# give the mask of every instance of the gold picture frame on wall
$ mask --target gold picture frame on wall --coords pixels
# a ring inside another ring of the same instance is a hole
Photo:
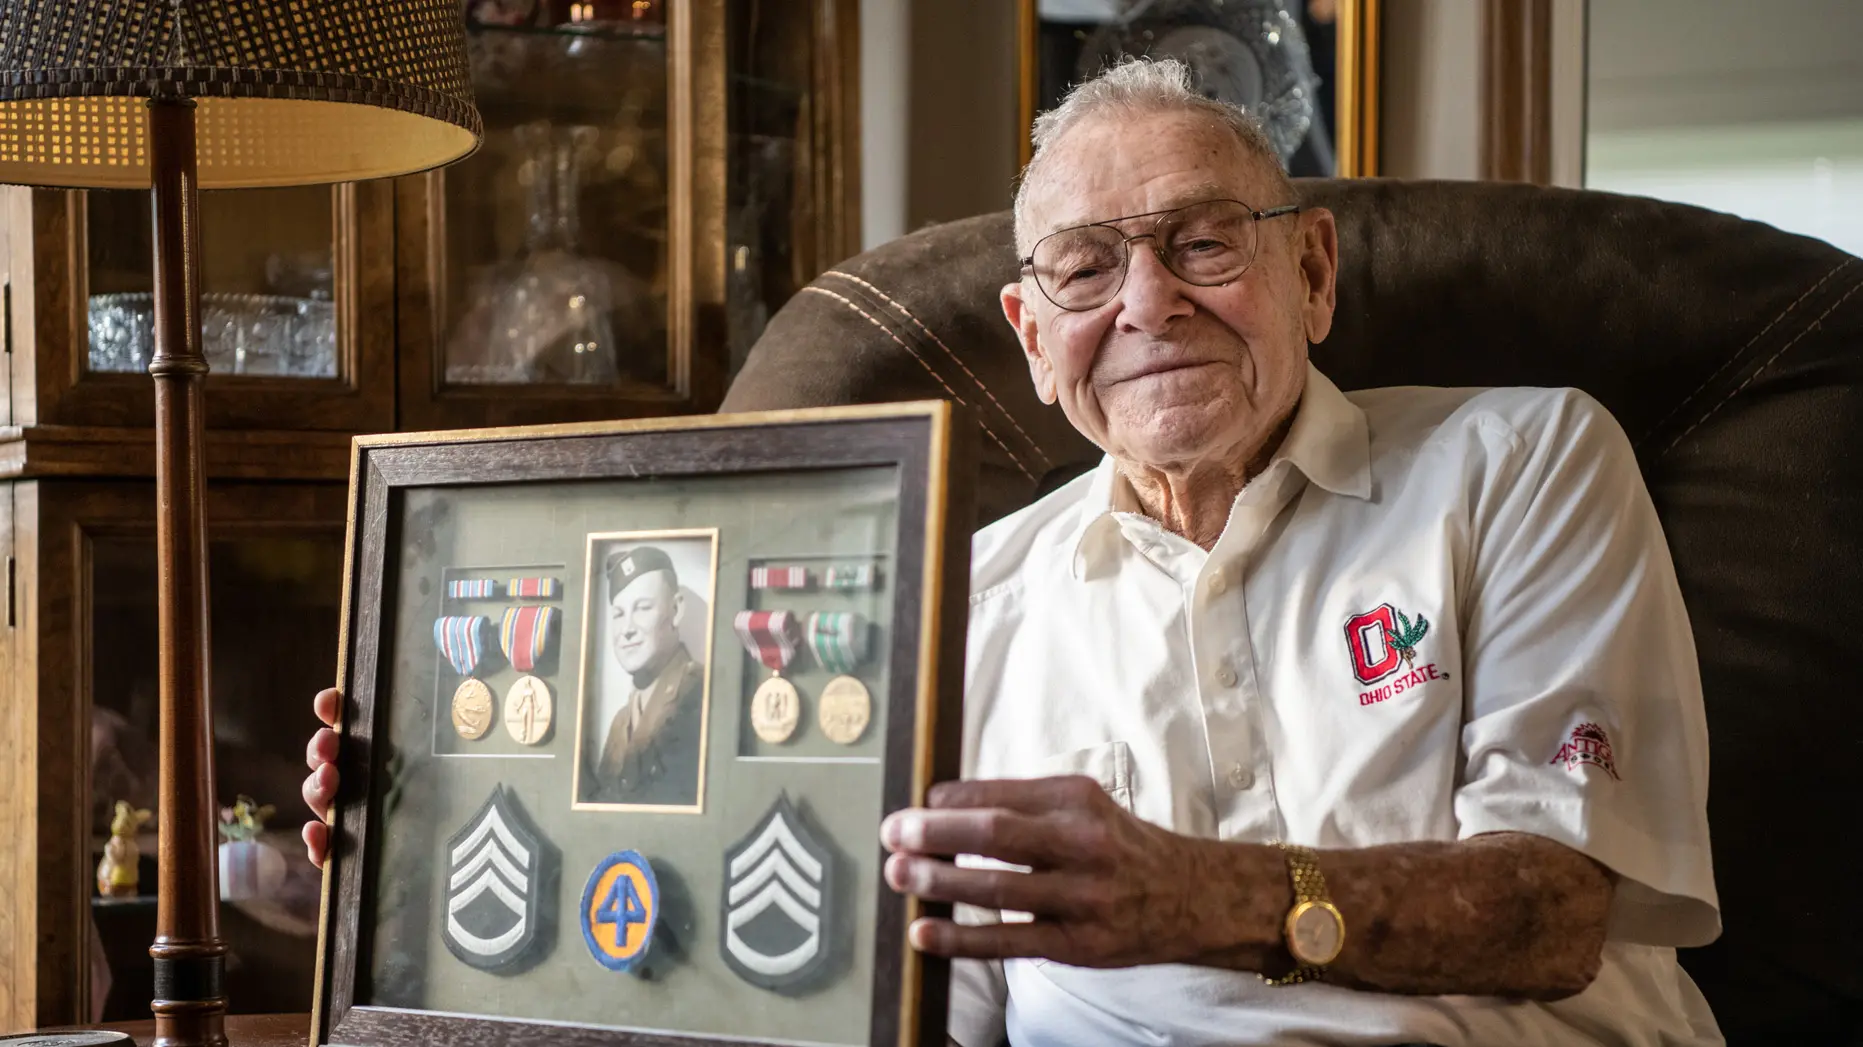
[[[1019,159],[1025,166],[1033,149],[1030,134],[1036,114],[1057,104],[1068,86],[1125,54],[1178,57],[1198,69],[1206,90],[1262,114],[1264,127],[1291,173],[1298,177],[1366,177],[1380,174],[1379,121],[1380,0],[1019,0]]]

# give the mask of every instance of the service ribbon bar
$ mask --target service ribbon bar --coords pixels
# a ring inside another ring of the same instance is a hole
[[[561,584],[559,579],[552,577],[511,578],[507,584],[507,595],[511,598],[523,598],[554,599],[561,595]]]
[[[485,650],[485,634],[490,626],[490,620],[484,615],[452,616],[438,618],[434,625],[434,635],[437,646],[461,676],[471,676],[481,661]]]
[[[826,568],[824,579],[827,588],[839,590],[862,590],[873,588],[876,572],[873,564],[860,564],[858,565],[836,565]]]
[[[799,624],[795,615],[787,611],[747,611],[738,612],[734,620],[734,626],[747,651],[762,664],[774,672],[779,672],[789,664],[801,644]]]
[[[867,631],[865,621],[857,614],[850,612],[819,612],[810,615],[806,631],[807,640],[819,663],[831,673],[850,674],[867,656]]]
[[[759,566],[751,569],[751,585],[754,590],[790,590],[807,588],[809,584],[808,570],[802,566]]]
[[[499,582],[493,579],[462,579],[449,582],[447,596],[452,599],[478,599],[495,598],[499,596]]]
[[[553,607],[527,606],[506,608],[500,630],[500,646],[513,668],[520,672],[529,672],[547,656],[559,618],[559,610]]]

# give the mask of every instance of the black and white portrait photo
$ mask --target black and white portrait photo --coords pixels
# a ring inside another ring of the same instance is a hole
[[[574,806],[578,808],[644,808],[700,812],[703,806],[712,604],[714,591],[716,532],[708,530],[593,534],[589,535],[582,677],[579,697]]]

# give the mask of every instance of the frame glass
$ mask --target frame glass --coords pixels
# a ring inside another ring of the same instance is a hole
[[[326,875],[314,1044],[715,1044],[943,1045],[948,967],[906,945],[910,920],[939,910],[884,886],[878,823],[958,771],[969,530],[970,432],[943,402],[697,418],[369,437],[355,443],[343,650],[342,782]]]

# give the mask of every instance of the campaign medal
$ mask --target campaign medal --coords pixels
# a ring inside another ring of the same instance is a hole
[[[553,716],[551,690],[543,680],[528,673],[549,655],[560,623],[560,612],[554,607],[524,606],[507,608],[500,627],[500,645],[513,668],[523,674],[506,695],[504,720],[507,731],[519,744],[536,745],[549,734]]]
[[[773,673],[759,686],[751,701],[750,714],[753,731],[765,742],[778,745],[790,738],[800,720],[800,697],[792,683],[779,674],[789,665],[800,645],[800,632],[795,615],[787,611],[747,611],[736,614],[734,626],[747,651]]]
[[[828,937],[830,908],[836,898],[833,853],[812,835],[787,796],[781,794],[759,823],[724,855],[722,953],[734,973],[755,986],[779,991],[807,983],[829,958]]]
[[[493,696],[488,686],[477,679],[467,678],[456,690],[451,703],[451,720],[454,728],[462,739],[475,741],[486,733],[492,721],[493,709]]]
[[[873,588],[877,574],[875,566],[871,563],[852,565],[832,565],[825,569],[824,576],[825,587],[832,590],[847,591],[859,591]]]
[[[818,701],[818,721],[823,734],[838,744],[851,745],[863,735],[871,720],[872,698],[864,684],[851,674],[866,658],[869,629],[864,619],[852,612],[818,612],[810,616],[806,631],[809,645],[822,667],[838,675],[825,686]]]
[[[493,599],[499,596],[500,583],[493,579],[482,579],[456,579],[449,582],[447,588],[448,599]]]
[[[476,740],[486,733],[492,723],[492,696],[488,686],[471,676],[482,660],[486,648],[485,635],[491,625],[488,617],[475,615],[440,617],[434,623],[435,642],[456,672],[467,678],[457,687],[452,701],[451,718],[455,731],[465,740]]]
[[[547,684],[537,677],[526,675],[515,682],[506,695],[504,721],[507,731],[514,740],[526,746],[539,744],[550,732],[553,710],[551,694]]]
[[[758,590],[798,590],[808,588],[810,583],[809,571],[803,566],[765,566],[752,567],[750,576],[751,588]]]
[[[509,598],[554,599],[561,595],[561,584],[559,579],[552,577],[511,578],[506,584],[506,593]]]
[[[659,889],[650,863],[636,851],[626,850],[610,854],[597,864],[585,884],[578,912],[584,940],[596,962],[611,970],[627,973],[644,960],[651,943],[660,908]]]
[[[474,817],[449,840],[442,937],[449,950],[465,964],[488,971],[500,971],[522,958],[538,937],[545,908],[543,896],[555,854],[519,808],[511,791],[500,783]]]

